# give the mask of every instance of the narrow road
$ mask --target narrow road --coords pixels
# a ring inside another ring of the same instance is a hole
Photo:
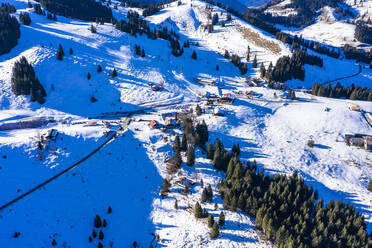
[[[123,123],[119,129],[115,132],[102,144],[87,155],[72,165],[63,170],[54,176],[50,178],[29,190],[10,201],[0,206],[0,211],[12,205],[22,199],[41,188],[49,183],[53,181],[70,171],[80,165],[85,161],[91,157],[103,148],[109,143],[116,138],[119,133],[120,132],[125,130],[130,122],[131,118],[129,116],[124,119]]]
[[[362,70],[362,67],[359,63],[359,71],[356,73],[352,75],[348,76],[346,76],[335,79],[328,81],[322,83],[322,85],[324,85],[337,81],[349,78],[355,77],[361,74]]]
[[[196,101],[185,101],[187,102],[175,103],[171,103],[161,104],[154,106],[146,107],[142,109],[133,111],[124,112],[106,113],[104,116],[96,117],[97,119],[104,118],[108,116],[117,118],[121,117],[125,117],[122,123],[120,128],[115,132],[102,144],[87,155],[72,165],[63,170],[54,176],[41,183],[6,203],[0,206],[0,211],[1,211],[10,206],[34,192],[65,174],[80,165],[95,154],[102,149],[109,143],[117,137],[120,133],[126,129],[130,122],[133,115],[146,111],[169,106],[174,106],[191,103],[193,103]]]

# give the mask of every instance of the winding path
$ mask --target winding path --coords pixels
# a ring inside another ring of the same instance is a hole
[[[337,81],[349,78],[355,77],[361,74],[362,70],[362,67],[359,63],[359,71],[356,73],[352,75],[348,76],[346,76],[342,77],[327,81],[322,83],[322,85],[324,85]]]

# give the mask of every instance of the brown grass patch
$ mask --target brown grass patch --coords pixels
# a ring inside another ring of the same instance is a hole
[[[282,51],[281,50],[280,46],[276,43],[272,41],[267,40],[263,38],[257,33],[247,28],[241,27],[240,26],[240,31],[245,39],[253,41],[255,45],[261,47],[270,51],[276,54],[278,54]]]

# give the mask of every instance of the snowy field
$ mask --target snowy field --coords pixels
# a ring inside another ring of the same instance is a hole
[[[196,150],[197,163],[193,168],[183,164],[179,177],[186,176],[211,185],[214,192],[212,203],[202,204],[215,218],[223,209],[227,217],[219,238],[211,240],[206,222],[195,219],[190,207],[200,199],[202,190],[198,182],[187,196],[180,194],[181,188],[167,175],[165,162],[172,154],[173,133],[149,128],[149,121],[156,120],[162,123],[161,114],[194,108],[198,102],[206,112],[197,119],[207,121],[211,143],[218,137],[228,149],[238,142],[242,150],[241,159],[256,159],[260,168],[264,168],[268,174],[298,172],[327,201],[331,199],[349,202],[364,215],[368,224],[368,230],[372,231],[372,193],[367,190],[367,184],[372,178],[372,154],[361,149],[347,146],[344,141],[344,133],[372,133],[372,129],[359,112],[351,111],[350,107],[357,104],[367,112],[372,112],[371,103],[315,97],[296,91],[297,100],[290,101],[279,98],[281,92],[261,87],[246,87],[245,76],[258,77],[258,71],[248,62],[248,75],[241,76],[237,67],[223,57],[225,49],[240,56],[245,63],[248,44],[260,63],[275,63],[280,56],[290,55],[290,48],[266,33],[235,17],[223,27],[217,25],[211,34],[202,27],[207,23],[206,3],[198,1],[183,0],[180,7],[175,3],[155,15],[145,18],[155,26],[166,26],[180,34],[180,44],[189,39],[193,45],[177,58],[172,55],[169,42],[162,40],[149,40],[145,35],[134,37],[117,30],[110,24],[98,25],[96,35],[89,31],[91,23],[59,17],[57,22],[51,21],[27,8],[27,0],[11,0],[18,10],[14,15],[18,17],[21,12],[29,11],[32,21],[30,26],[21,25],[21,37],[17,46],[8,54],[0,55],[0,124],[24,118],[48,117],[54,121],[40,128],[0,131],[0,206],[77,162],[101,145],[122,125],[126,129],[100,150],[77,167],[0,212],[0,242],[8,247],[50,247],[54,238],[58,247],[89,247],[88,237],[92,234],[94,217],[97,213],[106,220],[104,247],[131,247],[134,241],[141,247],[148,247],[159,236],[158,247],[273,247],[254,226],[254,220],[243,213],[224,210],[223,202],[216,189],[217,182],[225,177],[222,173],[216,172],[201,150]],[[14,96],[11,90],[11,70],[14,63],[23,55],[34,67],[37,75],[47,92],[46,104],[31,103],[28,96]],[[288,82],[289,86],[310,88],[314,82],[323,82],[356,73],[360,67],[353,61],[333,59],[323,56],[324,68],[306,66],[306,81],[293,80]],[[200,96],[208,92],[218,94],[235,91],[252,91],[253,98],[239,96],[233,105],[220,105],[226,115],[218,118],[212,114],[213,109],[200,102]],[[362,73],[356,77],[339,81],[344,85],[355,84],[365,86],[372,86],[372,69],[363,68]],[[129,126],[120,115],[110,119],[101,117],[105,113],[137,110],[144,107],[153,108],[149,111],[133,115]],[[39,152],[38,145],[39,138],[51,129],[58,130],[58,136]],[[164,178],[170,178],[172,185],[169,197],[161,198],[159,193]],[[203,85],[196,82],[196,77],[217,79],[218,86]],[[134,44],[144,47],[146,55],[143,59],[133,54]],[[62,44],[66,55],[62,62],[55,59],[58,44]],[[116,18],[125,18],[128,8],[121,7],[113,11]],[[219,13],[220,21],[226,19],[227,12],[214,6],[212,13]],[[152,92],[150,84],[164,84],[164,90]],[[114,79],[106,75],[115,68],[119,75]],[[315,141],[315,148],[307,148],[309,138]],[[244,34],[243,29],[249,34],[255,33],[258,40]],[[197,53],[197,61],[190,58],[193,51]],[[178,200],[179,210],[174,209],[174,199]],[[96,72],[99,63],[104,70],[100,73]],[[13,238],[14,232],[20,232],[19,238]],[[108,206],[112,206],[112,214],[107,213]],[[214,211],[214,203],[218,203],[218,209]],[[88,71],[93,76],[87,80]],[[75,53],[68,54],[70,47]]]

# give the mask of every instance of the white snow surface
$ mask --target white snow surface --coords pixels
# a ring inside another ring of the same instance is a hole
[[[367,190],[367,184],[372,178],[372,154],[366,151],[346,145],[343,139],[345,133],[372,133],[372,129],[359,112],[350,111],[349,107],[357,104],[368,112],[372,112],[371,103],[315,97],[296,91],[297,101],[287,101],[274,97],[274,93],[279,96],[282,92],[261,87],[247,88],[244,76],[256,77],[259,72],[248,63],[248,75],[241,76],[238,69],[223,57],[225,49],[237,54],[245,61],[247,46],[266,66],[283,55],[290,55],[290,49],[266,33],[235,17],[223,28],[218,24],[210,35],[202,27],[207,21],[204,2],[184,0],[181,6],[175,4],[146,19],[154,25],[165,26],[179,33],[181,44],[187,39],[200,45],[187,48],[181,57],[175,58],[171,53],[169,42],[162,40],[149,40],[145,35],[134,37],[116,30],[111,24],[98,25],[96,35],[89,31],[90,23],[58,16],[58,22],[50,21],[28,9],[26,0],[11,0],[18,10],[15,16],[24,11],[30,12],[32,22],[30,26],[21,25],[21,39],[9,54],[0,55],[0,124],[24,118],[49,117],[56,121],[40,128],[0,131],[0,205],[23,193],[78,161],[107,140],[105,133],[118,130],[120,118],[113,120],[96,120],[102,113],[135,110],[139,108],[174,103],[134,117],[126,130],[101,150],[77,167],[16,203],[0,212],[0,243],[10,247],[50,247],[54,238],[58,247],[82,247],[97,246],[97,238],[90,245],[88,238],[92,233],[94,216],[98,214],[109,223],[104,230],[104,247],[130,247],[135,240],[141,247],[148,247],[156,235],[160,236],[159,247],[273,247],[254,226],[254,219],[240,212],[231,212],[224,209],[215,185],[225,176],[220,172],[216,172],[201,150],[196,149],[197,164],[191,168],[183,164],[180,173],[173,178],[167,175],[165,161],[172,153],[173,133],[149,128],[148,123],[154,119],[162,124],[161,114],[195,107],[199,97],[207,92],[218,94],[236,91],[253,91],[254,99],[238,97],[232,106],[218,106],[225,110],[225,117],[212,116],[213,110],[201,103],[205,113],[197,119],[207,121],[211,142],[218,137],[228,149],[235,143],[240,143],[242,160],[257,160],[260,168],[265,168],[267,174],[298,172],[327,201],[332,199],[350,202],[365,216],[370,232],[372,225],[372,193]],[[196,181],[203,179],[205,185],[211,184],[214,192],[212,203],[201,204],[217,219],[221,210],[225,211],[226,223],[219,238],[211,240],[206,222],[195,219],[190,209],[200,198],[202,190],[199,183],[191,187],[192,195],[180,195],[181,187],[174,183],[179,176],[186,176]],[[46,104],[31,103],[28,96],[14,96],[11,90],[11,68],[22,55],[33,65],[37,75],[47,91]],[[306,81],[291,80],[289,86],[310,88],[315,81],[322,82],[358,72],[358,65],[348,60],[337,60],[323,56],[324,68],[306,66]],[[263,39],[275,43],[281,51],[276,53],[242,36],[242,28],[255,32]],[[353,83],[370,87],[372,80],[372,70],[364,68],[360,76],[339,81],[345,85]],[[40,136],[53,128],[60,133],[40,154],[37,147]],[[169,196],[162,198],[159,193],[164,177],[170,179],[172,186]],[[205,86],[194,82],[196,77],[219,79],[219,86]],[[145,58],[135,56],[132,51],[136,43],[146,50]],[[63,61],[56,61],[55,54],[60,42],[66,54]],[[116,18],[125,18],[128,8],[121,7],[113,11]],[[151,91],[150,83],[164,84],[164,91]],[[214,6],[213,13],[220,13],[220,21],[226,19],[226,12]],[[107,75],[115,67],[119,76],[113,79]],[[307,148],[308,139],[314,139],[315,148]],[[197,61],[190,58],[193,50],[197,52]],[[98,63],[102,66],[104,72],[96,73]],[[179,210],[174,209],[174,199],[178,200]],[[14,232],[21,232],[19,238],[13,238]],[[104,121],[111,121],[111,126],[105,127]],[[107,213],[108,206],[113,208],[112,214]],[[218,203],[218,209],[214,211],[214,203]],[[90,102],[93,95],[98,101]],[[88,71],[93,76],[87,80]],[[69,47],[75,52],[69,55]],[[174,132],[180,136],[180,130]]]

